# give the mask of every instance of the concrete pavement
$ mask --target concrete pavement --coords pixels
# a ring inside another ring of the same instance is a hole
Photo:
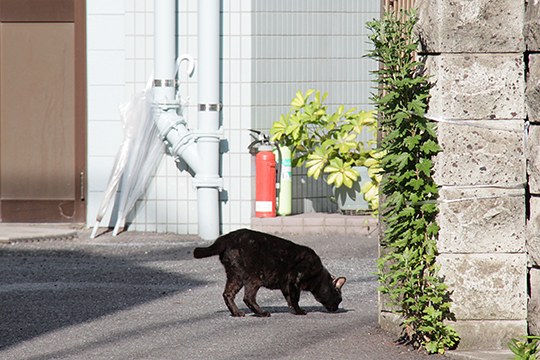
[[[262,289],[258,298],[262,307],[272,312],[272,318],[262,319],[250,316],[240,319],[230,317],[221,297],[225,275],[217,257],[199,260],[192,259],[193,247],[206,243],[197,237],[166,234],[125,232],[114,238],[106,232],[95,239],[89,239],[90,230],[73,229],[69,226],[0,224],[0,359],[304,359],[437,359],[443,357],[426,355],[395,343],[395,337],[379,329],[377,322],[376,265],[377,250],[376,235],[370,220],[364,221],[364,229],[333,231],[318,230],[316,234],[308,234],[311,217],[281,224],[281,231],[298,229],[298,221],[305,222],[302,235],[289,234],[284,237],[315,248],[332,274],[346,276],[348,281],[344,288],[342,312],[328,315],[309,293],[303,294],[300,305],[310,313],[306,317],[288,314],[285,301],[279,292]],[[504,352],[450,352],[449,357],[459,359],[503,360],[512,358],[511,353]],[[323,220],[327,227],[336,226],[340,219]],[[236,303],[243,305],[240,292]]]
[[[89,231],[79,231],[76,239],[68,240],[21,242],[0,245],[0,359],[345,359],[437,359],[394,343],[394,338],[377,327],[377,303],[375,267],[376,241],[373,236],[321,235],[287,236],[293,240],[315,248],[332,274],[347,276],[348,281],[344,288],[343,310],[335,315],[325,312],[309,293],[303,294],[300,305],[309,312],[307,316],[295,316],[288,313],[285,301],[280,292],[263,289],[259,293],[258,300],[262,307],[272,312],[272,317],[263,319],[250,316],[239,319],[230,317],[221,297],[225,275],[217,257],[199,260],[192,259],[192,249],[203,242],[196,237],[125,232],[114,239],[108,233],[89,240]],[[238,303],[243,305],[239,295]]]

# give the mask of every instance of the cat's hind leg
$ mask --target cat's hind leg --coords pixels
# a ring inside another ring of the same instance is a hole
[[[236,295],[244,285],[241,282],[235,279],[227,278],[227,280],[223,294],[223,297],[226,305],[231,313],[232,316],[237,317],[241,317],[246,316],[244,312],[239,310],[237,306],[234,301]]]
[[[270,313],[261,309],[261,307],[257,304],[256,299],[256,295],[261,285],[253,284],[246,284],[244,292],[244,302],[248,307],[250,309],[254,312],[256,316],[261,317],[269,317]]]

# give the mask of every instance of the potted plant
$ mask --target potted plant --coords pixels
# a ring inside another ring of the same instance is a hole
[[[291,103],[291,110],[286,115],[282,115],[278,121],[274,122],[270,131],[273,141],[287,146],[291,149],[293,158],[292,165],[299,167],[305,165],[307,169],[307,175],[317,180],[323,174],[326,178],[326,182],[338,189],[344,189],[346,193],[356,190],[363,193],[366,200],[372,209],[376,209],[378,205],[378,185],[381,178],[379,161],[383,154],[374,148],[375,139],[364,143],[358,139],[364,130],[375,133],[378,125],[373,111],[358,111],[354,108],[346,111],[341,104],[335,112],[331,113],[324,104],[327,94],[321,95],[320,91],[310,89],[303,93],[299,90]],[[360,187],[360,167],[366,167],[370,180]]]

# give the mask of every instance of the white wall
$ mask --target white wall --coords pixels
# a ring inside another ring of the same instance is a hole
[[[118,106],[125,99],[127,70],[125,70],[126,62],[126,10],[124,1],[87,0],[87,40],[88,62],[88,192],[87,221],[89,225],[93,225],[114,161],[115,155],[123,136],[122,128],[119,117]],[[107,217],[102,224],[108,224]]]
[[[362,56],[365,49],[365,21],[378,16],[379,1],[321,0],[305,1],[223,0],[222,75],[222,122],[226,134],[223,142],[222,173],[225,191],[221,194],[222,232],[250,226],[253,210],[253,160],[246,150],[251,140],[247,128],[267,129],[279,114],[288,110],[288,104],[297,89],[316,87],[329,92],[331,102],[368,108],[369,75],[367,71],[373,68]],[[88,225],[92,227],[123,135],[118,109],[120,103],[129,99],[132,94],[143,89],[153,69],[153,0],[87,0],[88,24]],[[171,157],[165,156],[144,198],[140,201],[132,215],[132,230],[197,234],[196,192],[187,173],[179,171]],[[179,15],[178,44],[181,54],[188,53],[197,59],[197,0],[179,0]],[[197,128],[197,71],[189,80],[181,70],[181,95],[190,100],[185,113],[191,128]],[[101,225],[111,223],[108,214]],[[334,37],[324,36],[323,29]]]
[[[142,89],[151,73],[153,65],[153,0],[123,1],[88,0],[89,104],[89,178],[88,225],[92,226],[111,171],[116,153],[123,136],[118,111],[118,104],[128,99],[133,93]],[[222,175],[224,179],[224,191],[222,195],[222,231],[227,232],[236,228],[250,226],[252,211],[252,181],[251,156],[246,152],[250,139],[247,129],[251,126],[251,72],[250,68],[251,44],[251,2],[247,0],[240,1],[226,0],[223,4],[223,44],[222,95],[223,107],[222,120],[225,131],[224,148],[229,150],[222,156]],[[176,168],[176,163],[169,157],[165,156],[144,198],[139,202],[133,215],[131,229],[137,230],[197,234],[196,192],[192,186],[190,176]],[[188,53],[197,58],[197,1],[179,1],[179,53]],[[196,70],[194,76],[188,79],[181,71],[182,96],[190,100],[185,113],[191,128],[196,128],[197,76]],[[101,224],[109,224],[108,216]]]

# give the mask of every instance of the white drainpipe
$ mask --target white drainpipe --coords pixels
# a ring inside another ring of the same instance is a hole
[[[208,238],[217,238],[219,234],[219,226],[214,226],[214,228],[202,229],[202,219],[208,218],[208,226],[212,223],[219,224],[219,190],[222,186],[222,180],[219,176],[219,144],[222,132],[220,125],[220,114],[222,106],[220,98],[220,0],[198,0],[198,7],[198,121],[198,130],[199,134],[198,143],[199,154],[204,155],[204,160],[201,165],[200,171],[196,176],[196,186],[198,186],[198,216],[200,236],[204,238],[201,234],[201,229]],[[202,204],[214,204],[214,206],[203,207]]]
[[[215,240],[219,235],[219,192],[222,186],[222,180],[219,175],[219,143],[222,132],[219,126],[219,112],[221,107],[219,100],[219,0],[200,0],[198,14],[199,30],[199,57],[197,71],[199,77],[198,94],[199,102],[198,127],[196,131],[189,130],[183,117],[178,114],[178,101],[176,101],[176,0],[154,0],[155,21],[155,34],[154,101],[157,108],[154,119],[162,137],[173,156],[182,158],[195,174],[194,184],[197,188],[198,208],[198,231],[201,238],[207,240]]]

